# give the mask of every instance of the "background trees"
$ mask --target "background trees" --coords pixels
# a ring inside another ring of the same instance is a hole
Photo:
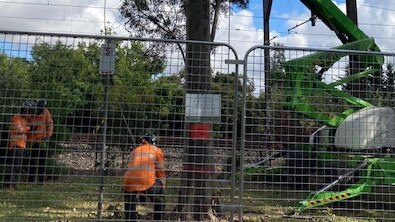
[[[65,132],[94,132],[100,124],[100,111],[103,98],[103,86],[101,77],[98,72],[100,42],[82,42],[74,46],[67,45],[59,41],[53,44],[43,43],[38,43],[33,46],[30,55],[25,58],[21,58],[5,54],[0,54],[0,87],[1,121],[7,123],[11,115],[18,111],[17,107],[27,98],[47,98],[56,123],[57,140],[62,140],[69,135]],[[114,141],[122,142],[120,138],[128,135],[134,138],[142,133],[142,129],[160,129],[157,133],[162,135],[177,136],[182,135],[184,113],[183,106],[185,91],[185,69],[174,73],[166,73],[166,60],[152,55],[142,42],[135,41],[128,44],[117,43],[117,54],[116,75],[111,78],[111,88],[110,109],[111,119],[110,124]],[[265,117],[263,111],[265,107],[264,91],[257,93],[253,81],[249,79],[247,85],[247,126],[246,133],[253,135],[265,134]],[[240,79],[235,77],[235,73],[214,73],[210,88],[215,92],[222,94],[223,102],[223,122],[230,122],[233,117],[230,107],[234,107],[234,87],[237,86],[239,101],[242,95],[242,83]],[[394,103],[392,99],[394,92],[394,73],[392,64],[388,63],[380,76],[380,83],[370,88],[366,88],[367,101],[373,104],[393,107]],[[282,110],[283,80],[287,78],[282,70],[282,65],[285,61],[284,53],[280,50],[273,53],[271,65],[272,105],[274,110]],[[318,105],[324,98],[326,103],[321,105],[323,109],[335,112],[337,108],[333,104],[345,105],[332,98],[317,97],[316,101]],[[276,112],[274,118],[283,121],[290,121],[301,116],[283,116],[285,112]],[[218,131],[223,133],[216,134],[216,138],[225,138],[225,132],[231,131],[231,126],[221,125]],[[275,122],[279,126],[286,126],[284,122]],[[7,131],[7,124],[3,124],[2,130]],[[241,107],[238,103],[238,114],[240,117]],[[280,134],[281,130],[275,133]]]
[[[186,39],[186,23],[185,8],[186,0],[123,0],[120,8],[120,12],[125,22],[125,26],[129,32],[136,36],[161,38],[164,39]],[[249,0],[210,0],[210,16],[211,30],[209,40],[214,41],[215,36],[218,25],[219,17],[221,13],[231,13],[230,9],[234,6],[242,8],[246,8],[248,6]],[[163,56],[165,44],[161,43],[151,44],[149,50],[150,51]],[[185,49],[182,45],[178,45],[178,48],[185,59]]]
[[[16,58],[4,54],[0,55],[1,66],[0,71],[0,86],[2,110],[2,122],[8,122],[9,116],[19,110],[11,108],[20,106],[25,99],[46,98],[56,124],[57,140],[62,140],[66,131],[93,132],[100,123],[99,119],[101,105],[103,97],[103,88],[102,79],[98,71],[100,56],[100,47],[99,42],[86,43],[82,42],[77,45],[67,45],[59,41],[53,44],[43,43],[35,44],[31,50],[31,60]],[[155,91],[161,83],[168,81],[171,85],[171,78],[164,77],[154,81],[154,75],[161,72],[164,66],[162,60],[149,56],[144,50],[140,43],[136,42],[127,47],[117,43],[117,74],[112,79],[111,95],[112,109],[129,110],[141,109],[141,104],[148,103],[154,103],[155,97]],[[168,87],[170,94],[175,94],[178,88],[173,85]],[[7,131],[5,124],[1,130]],[[121,114],[113,111],[114,116]],[[154,106],[147,108],[154,110]]]
[[[185,25],[186,24],[185,9],[186,0],[123,0],[120,9],[121,14],[125,21],[125,26],[131,33],[135,33],[137,36],[150,37],[154,37],[166,39],[185,39],[186,34]],[[211,24],[212,28],[211,35],[211,41],[213,41],[215,37],[215,31],[217,28],[219,15],[222,13],[231,13],[229,3],[234,6],[242,8],[246,8],[248,6],[249,0],[211,0],[210,4]]]

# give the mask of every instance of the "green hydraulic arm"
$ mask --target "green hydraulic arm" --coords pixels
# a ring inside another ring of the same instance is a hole
[[[344,201],[362,194],[366,194],[371,192],[374,185],[385,184],[391,185],[395,185],[395,181],[394,158],[390,156],[384,156],[386,157],[374,158],[367,158],[352,170],[342,175],[336,180],[330,184],[316,192],[310,194],[306,200],[300,202],[301,204],[297,211],[299,213],[305,210],[321,206],[340,201]],[[356,171],[361,171],[360,181],[354,185],[343,191],[335,192],[328,191],[330,188],[343,180],[349,178]]]
[[[288,61],[284,65],[286,78],[285,87],[285,107],[303,114],[308,117],[316,120],[325,124],[336,128],[342,123],[347,116],[363,108],[373,106],[368,102],[353,96],[344,91],[339,89],[339,86],[362,78],[379,74],[384,63],[384,57],[376,53],[368,54],[359,53],[358,56],[349,50],[358,51],[380,51],[374,40],[370,38],[330,0],[300,0],[305,5],[332,30],[334,31],[343,44],[330,52],[318,52]],[[373,184],[392,184],[395,177],[395,173],[392,169],[393,165],[393,158],[376,158],[368,157],[352,170],[345,175],[341,175],[337,180],[317,192],[311,193],[307,199],[301,202],[300,211],[355,197],[364,193],[371,192]],[[352,55],[358,60],[358,73],[353,73],[333,83],[326,83],[321,80],[323,74],[342,58]],[[317,99],[328,93],[337,100],[343,100],[347,105],[342,110],[335,113],[323,110],[317,106]],[[338,192],[331,192],[330,189],[335,184],[340,182],[346,177],[350,177],[357,170],[361,172],[362,178],[354,185],[345,190]],[[320,67],[319,71],[316,67]]]
[[[301,0],[302,3],[311,10],[311,12],[327,25],[330,29],[334,31],[343,44],[364,39],[369,38],[363,31],[359,29],[357,25],[349,18],[330,0]],[[370,51],[379,51],[378,45],[373,45]]]
[[[343,121],[345,117],[361,109],[372,105],[361,99],[353,96],[337,88],[340,85],[365,77],[376,74],[381,70],[384,59],[382,55],[362,55],[358,56],[359,64],[361,72],[357,73],[330,84],[323,83],[320,78],[324,72],[331,68],[333,64],[343,57],[347,56],[347,53],[323,52],[318,52],[310,55],[288,61],[284,66],[287,77],[286,88],[286,107],[296,111],[330,126],[336,127]],[[373,39],[369,37],[330,0],[301,0],[307,7],[331,29],[334,31],[341,41],[345,44],[335,48],[342,50],[369,51],[380,51]],[[330,113],[320,110],[310,101],[312,97],[325,93],[324,92],[328,93],[339,99],[343,100],[354,107],[345,110],[340,113]],[[318,72],[314,69],[318,66],[322,68]]]
[[[373,158],[371,159],[367,159],[361,163],[355,168],[347,173],[343,175],[339,176],[339,178],[330,184],[316,192],[312,193],[308,196],[306,200],[299,202],[302,204],[297,211],[299,213],[307,209],[325,205],[329,204],[334,202],[341,201],[352,198],[359,195],[363,193],[370,193],[375,182],[372,178],[379,176],[375,174],[375,167],[379,161],[379,159]],[[360,181],[356,184],[343,191],[337,192],[333,192],[327,191],[333,186],[340,182],[342,180],[347,178],[356,171],[363,169],[363,168],[367,168],[365,169]]]
[[[363,108],[372,106],[371,104],[359,98],[353,96],[344,91],[338,89],[337,86],[374,74],[380,70],[371,65],[366,67],[364,71],[347,77],[332,83],[324,83],[318,78],[319,74],[315,71],[315,67],[318,66],[328,69],[342,57],[347,56],[346,52],[343,53],[339,52],[334,53],[322,52],[318,52],[310,55],[291,60],[285,63],[284,67],[287,77],[285,88],[286,103],[285,106],[290,109],[294,110],[323,123],[330,126],[336,127],[349,115]],[[322,96],[324,92],[326,92],[337,98],[345,101],[355,107],[346,110],[339,114],[330,113],[317,109],[317,105],[310,101],[313,97]],[[335,49],[348,50],[365,50],[371,47],[375,44],[373,39],[367,37],[366,39],[360,40],[337,47]],[[383,57],[380,62],[382,65],[383,61]]]
[[[333,30],[342,43],[344,44],[369,38],[363,31],[359,29],[357,25],[346,15],[330,0],[301,0],[302,3],[311,10],[311,12],[315,15],[322,21],[332,30]],[[369,59],[373,59],[372,64],[380,65],[382,58],[381,56],[373,56]],[[375,43],[368,48],[364,50],[369,51],[375,51],[379,52],[380,50]],[[360,57],[359,59],[367,63],[366,57]],[[375,68],[381,68],[376,66]]]
[[[284,86],[285,108],[295,111],[329,126],[336,128],[344,121],[346,117],[364,108],[374,106],[368,102],[351,95],[345,91],[340,89],[341,86],[359,79],[380,74],[384,61],[384,57],[377,53],[357,53],[361,51],[380,51],[373,38],[370,38],[330,0],[301,0],[308,8],[332,30],[334,31],[343,44],[329,51],[321,51],[284,62],[285,79]],[[375,184],[395,184],[394,157],[388,157],[358,156],[358,164],[330,184],[319,190],[310,194],[301,204],[298,212],[335,202],[342,201],[362,194],[371,192],[372,188]],[[342,58],[352,56],[358,63],[358,71],[346,76],[336,82],[328,83],[322,81],[323,74]],[[356,171],[360,172],[361,177],[357,183],[340,192],[332,192],[331,188],[345,179],[353,176]],[[343,101],[344,106],[336,107],[335,111],[323,110],[322,101],[326,96],[330,96],[331,101]],[[272,171],[268,168],[260,168],[261,162],[253,166],[245,168],[245,172]],[[338,161],[347,161],[348,156],[343,159],[339,157]],[[264,163],[275,157],[268,157]]]

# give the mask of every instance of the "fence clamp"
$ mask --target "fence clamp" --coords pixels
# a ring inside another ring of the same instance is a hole
[[[244,65],[245,64],[244,60],[225,60],[225,64],[231,64],[240,65]]]

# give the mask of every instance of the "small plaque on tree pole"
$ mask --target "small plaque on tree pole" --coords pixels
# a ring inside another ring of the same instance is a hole
[[[113,43],[104,43],[106,44],[102,44],[101,48],[100,65],[100,74],[105,75],[111,75],[115,74],[115,54],[116,56],[115,49],[115,44]]]
[[[186,94],[185,105],[185,120],[189,122],[210,122],[212,123],[221,121],[221,94]]]

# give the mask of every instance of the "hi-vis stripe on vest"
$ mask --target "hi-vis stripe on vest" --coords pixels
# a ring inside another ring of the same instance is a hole
[[[24,140],[22,139],[26,140],[27,138],[26,134],[12,134],[10,139],[13,140]]]
[[[308,207],[314,207],[314,206],[328,203],[344,199],[346,199],[352,195],[349,193],[341,193],[343,194],[336,195],[329,197],[320,199],[307,202],[306,205]]]
[[[31,128],[27,125],[27,121],[19,114],[15,114],[11,119],[10,134],[8,147],[12,149],[16,147],[25,148],[26,146],[26,141],[27,137],[26,132]]]
[[[150,153],[145,153],[141,152],[139,153],[133,153],[130,158],[130,160],[134,162],[135,160],[135,158],[141,158],[146,157],[150,158],[153,163],[157,162],[156,161],[156,156],[154,154]],[[146,163],[145,164],[141,164],[130,166],[128,166],[128,170],[154,170],[156,169],[152,169],[151,165]],[[156,152],[156,149],[155,150]]]

